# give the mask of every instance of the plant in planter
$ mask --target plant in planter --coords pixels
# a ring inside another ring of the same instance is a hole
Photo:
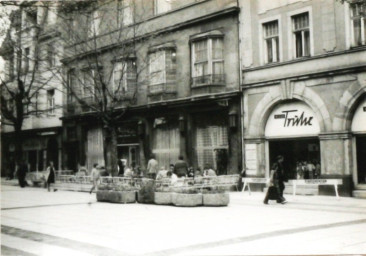
[[[96,193],[97,201],[100,202],[107,202],[109,197],[108,198],[109,186],[106,184],[99,184],[98,187],[98,189]]]
[[[137,199],[139,203],[143,203],[152,204],[154,203],[155,181],[156,180],[145,178],[141,178],[139,185],[138,195]]]
[[[172,196],[174,192],[172,192],[172,188],[170,185],[170,178],[164,178],[166,179],[159,180],[155,182],[155,186],[154,199],[155,204],[164,205],[168,205],[172,204]]]
[[[175,192],[172,196],[172,203],[176,206],[197,206],[202,205],[203,201],[202,199],[202,195],[199,190],[199,189],[194,186],[185,186],[183,187],[174,187],[173,190]]]
[[[230,203],[229,193],[227,193],[225,187],[215,185],[213,186],[204,188],[202,191],[203,203],[204,206],[226,206]]]
[[[110,190],[109,193],[109,198],[110,202],[119,203],[135,203],[136,201],[136,191],[135,187],[129,184],[117,184],[119,183],[115,184],[113,190]]]

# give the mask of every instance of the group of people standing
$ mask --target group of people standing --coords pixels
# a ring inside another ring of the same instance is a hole
[[[297,179],[314,179],[319,178],[321,170],[321,168],[320,164],[317,160],[309,161],[298,161],[296,164],[296,174]]]
[[[147,166],[147,176],[152,179],[159,179],[167,177],[175,177],[179,178],[184,177],[210,176],[216,176],[216,172],[213,170],[209,164],[205,164],[205,167],[202,173],[200,166],[196,170],[192,167],[189,167],[183,156],[178,156],[178,161],[174,164],[170,164],[168,171],[163,165],[159,170],[159,165],[157,160],[156,160],[154,155],[152,154]]]

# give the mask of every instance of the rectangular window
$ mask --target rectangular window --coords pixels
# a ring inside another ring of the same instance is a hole
[[[220,38],[211,38],[198,41],[192,43],[192,61],[193,65],[192,70],[193,85],[219,83],[224,83],[224,59],[223,38],[219,37]]]
[[[294,47],[295,51],[295,57],[298,58],[308,56],[310,56],[310,40],[309,19],[309,13],[303,13],[298,15],[292,16],[293,28]]]
[[[358,46],[365,45],[366,43],[366,3],[358,2],[360,3],[354,3],[350,5],[351,14],[352,32],[352,46]]]
[[[101,17],[99,16],[99,12],[96,10],[89,14],[88,19],[89,26],[88,29],[88,37],[90,38],[99,35],[100,29],[100,21]]]
[[[77,93],[77,78],[75,72],[75,70],[70,70],[68,73],[68,90],[67,99],[68,103],[70,103],[74,102],[75,99],[74,94]]]
[[[49,89],[51,90],[47,90],[47,102],[48,114],[54,114],[55,110],[55,90],[53,89]]]
[[[48,44],[47,47],[47,63],[49,67],[53,67],[55,64],[55,56],[54,45],[52,44]]]
[[[82,83],[83,83],[81,88],[82,90],[81,94],[83,98],[91,98],[95,96],[95,78],[97,78],[93,75],[95,75],[95,71],[92,69],[87,69],[82,71],[82,79],[83,79]]]
[[[149,63],[150,85],[163,84],[166,82],[165,71],[166,71],[165,58],[165,51],[156,51],[158,52],[150,53],[149,58]]]
[[[155,15],[170,11],[171,10],[177,9],[183,6],[188,5],[192,3],[199,1],[197,0],[155,0],[154,4],[155,4]]]
[[[127,84],[127,62],[119,62],[115,63],[113,74],[113,94],[119,93],[123,93],[127,92],[128,89]]]
[[[278,21],[271,21],[273,22],[263,23],[264,38],[265,58],[265,62],[267,63],[278,62],[279,60],[279,36]]]
[[[120,28],[126,26],[131,25],[133,22],[133,5],[131,1],[132,0],[119,0],[118,3],[118,24]]]
[[[24,62],[23,70],[24,72],[28,72],[29,68],[30,51],[30,48],[25,48],[24,53],[24,60],[23,64]]]

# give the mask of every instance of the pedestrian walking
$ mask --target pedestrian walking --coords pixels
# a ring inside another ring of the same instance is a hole
[[[46,181],[48,192],[50,192],[51,186],[54,186],[51,184],[55,184],[55,170],[54,166],[53,161],[50,161],[49,165],[46,171],[47,171],[46,176]],[[53,187],[53,191],[55,192],[58,190],[54,188]]]
[[[27,185],[26,179],[25,181],[26,174],[28,171],[28,166],[26,162],[22,160],[17,169],[17,174],[19,185],[22,189],[23,188]]]
[[[176,163],[174,167],[174,172],[178,177],[178,178],[182,177],[186,177],[188,172],[188,164],[184,161],[184,157],[183,156],[179,156],[179,160]]]
[[[155,156],[152,153],[149,162],[148,160],[147,170],[147,174],[149,178],[154,179],[155,179],[158,171],[158,162],[159,161],[155,160]]]
[[[284,157],[280,155],[278,156],[277,157],[277,162],[273,164],[270,175],[270,184],[268,189],[264,200],[264,204],[268,204],[268,200],[276,200],[278,204],[279,203],[280,203],[284,204],[288,202],[286,200],[283,196],[283,192],[285,188],[284,181],[286,180],[283,166],[284,158]]]
[[[95,188],[96,190],[100,179],[101,174],[100,173],[100,169],[98,164],[96,162],[93,166],[92,170],[91,171],[91,176],[90,174],[93,184],[93,185],[90,191],[90,195]]]

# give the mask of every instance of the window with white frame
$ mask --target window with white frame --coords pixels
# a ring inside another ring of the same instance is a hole
[[[293,38],[294,56],[297,58],[308,56],[310,56],[310,36],[309,13],[307,12],[305,13],[304,13],[292,16],[292,24]]]
[[[122,61],[120,62],[116,62],[114,66],[113,75],[113,94],[124,92],[127,92],[128,88],[127,77],[127,67],[128,63],[126,61]]]
[[[366,3],[364,2],[356,2],[358,3],[354,3],[350,4],[351,17],[352,35],[352,46],[358,46],[365,45],[366,43]]]
[[[263,24],[264,40],[265,58],[265,62],[267,63],[278,62],[279,60],[279,33],[278,20],[269,22]]]
[[[55,110],[55,90],[53,89],[49,89],[51,90],[47,90],[47,104],[48,114],[54,114]]]
[[[193,62],[192,71],[193,85],[201,84],[216,83],[223,83],[224,69],[223,44],[223,37],[214,37],[210,38],[196,41],[192,43],[192,64]]]
[[[161,51],[157,51],[149,54],[149,77],[150,85],[164,84],[166,81],[166,69],[165,56],[165,52],[166,51],[162,50]]]
[[[127,26],[133,23],[133,5],[131,0],[119,0],[118,3],[118,25],[120,28],[126,26]]]
[[[96,10],[92,12],[91,12],[88,17],[88,37],[93,37],[99,35],[100,29],[100,18],[101,20],[100,13]]]

